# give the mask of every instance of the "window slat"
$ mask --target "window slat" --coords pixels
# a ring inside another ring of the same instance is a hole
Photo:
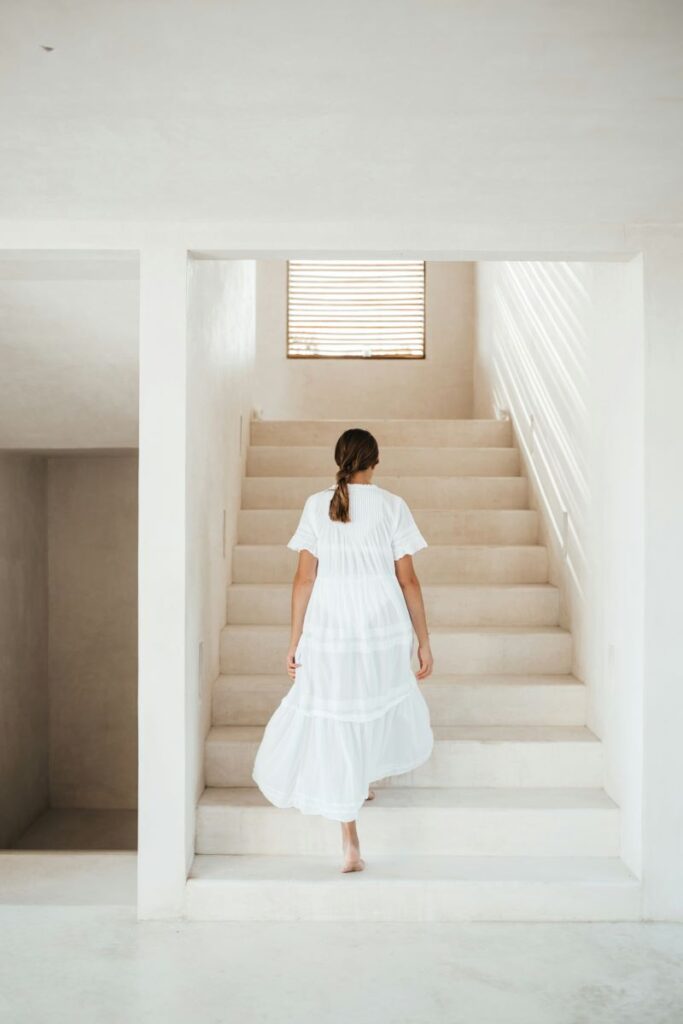
[[[425,266],[423,261],[329,261],[296,260],[288,262],[288,317],[287,350],[289,356],[407,358],[424,358],[425,314]]]

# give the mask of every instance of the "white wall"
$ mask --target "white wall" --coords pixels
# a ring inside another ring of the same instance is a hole
[[[10,846],[48,805],[48,719],[47,618],[46,476],[44,460],[36,457],[0,453],[0,847]]]
[[[683,577],[683,531],[681,524],[683,501],[683,432],[680,421],[681,386],[683,377],[683,227],[676,230],[654,232],[644,254],[646,352],[644,374],[645,470],[645,503],[644,520],[645,567],[643,595],[645,612],[644,651],[644,716],[643,827],[644,915],[683,920],[683,858],[680,853],[683,830],[683,798],[680,781],[683,776],[683,744],[680,737],[683,720],[683,630],[681,626],[681,581]]]
[[[683,573],[683,533],[680,528],[681,479],[673,468],[683,463],[683,432],[679,429],[680,333],[683,320],[683,230],[674,226],[592,222],[457,222],[431,195],[418,224],[396,208],[392,223],[360,218],[355,222],[321,222],[309,216],[294,223],[222,223],[214,218],[208,223],[0,222],[0,247],[7,249],[141,249],[140,646],[140,795],[139,910],[142,916],[181,914],[186,869],[185,758],[177,755],[185,746],[185,457],[186,251],[242,258],[247,254],[266,259],[331,257],[354,258],[394,253],[402,257],[459,260],[529,259],[534,253],[546,259],[581,261],[643,254],[645,331],[644,375],[645,385],[645,668],[643,832],[644,911],[655,918],[683,916],[683,863],[680,854],[683,809],[680,788],[670,783],[683,775],[683,745],[680,741],[680,723],[683,718],[683,632],[680,628],[678,591]]]
[[[505,409],[511,415],[531,483],[534,502],[540,509],[551,560],[551,580],[562,589],[561,622],[574,633],[574,672],[587,683],[589,698],[588,723],[604,741],[607,789],[622,807],[622,843],[625,860],[638,872],[641,865],[641,839],[643,576],[643,410],[642,387],[643,353],[642,266],[639,259],[626,263],[497,263],[477,265],[479,329],[475,377],[475,413],[484,417]]]
[[[255,265],[249,261],[188,260],[188,248],[161,245],[144,247],[141,255],[140,388],[139,643],[139,802],[138,913],[141,918],[173,917],[183,913],[186,876],[193,856],[196,801],[202,786],[202,745],[209,718],[210,686],[218,672],[220,629],[225,621],[231,547],[234,541],[251,398],[255,338],[254,333]]]
[[[259,261],[257,275],[257,346],[254,403],[256,413],[265,419],[354,418],[470,418],[472,411],[472,365],[475,328],[474,315],[474,264],[466,262],[426,262],[425,358],[421,360],[401,360],[315,359],[288,359],[286,354],[287,292],[287,261]]]
[[[644,738],[644,693],[646,685],[643,656],[644,632],[644,331],[642,259],[637,258],[625,264],[594,264],[591,291],[593,302],[590,402],[594,413],[591,437],[591,471],[592,537],[588,594],[590,655],[597,685],[589,687],[589,722],[604,741],[606,756],[606,787],[622,808],[622,850],[625,861],[641,876],[643,868],[642,833],[642,790]]]
[[[129,448],[137,446],[138,422],[138,311],[139,291],[137,259],[93,258],[34,254],[22,259],[15,255],[0,258],[0,446],[7,448]]]
[[[138,633],[139,672],[138,677],[138,912],[141,917],[170,916],[182,913],[188,844],[187,779],[186,581],[187,337],[187,249],[159,244],[146,247],[141,253],[140,284],[140,385]]]
[[[194,818],[196,802],[204,786],[203,765],[204,740],[210,724],[212,685],[219,673],[220,632],[226,621],[227,585],[231,578],[232,547],[235,542],[251,411],[255,342],[255,262],[190,260],[188,273],[187,496],[187,813],[188,817],[187,846],[188,868],[194,853]]]
[[[137,804],[137,453],[122,454],[53,456],[47,459],[48,475],[47,499],[50,740],[50,803],[52,807],[135,808]]]

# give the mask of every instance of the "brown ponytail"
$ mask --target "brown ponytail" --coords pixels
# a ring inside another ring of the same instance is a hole
[[[375,466],[379,460],[379,451],[377,443],[372,434],[360,428],[351,428],[342,433],[335,446],[334,456],[338,469],[336,476],[336,487],[329,508],[329,517],[334,521],[346,522],[350,521],[348,481],[356,473]]]

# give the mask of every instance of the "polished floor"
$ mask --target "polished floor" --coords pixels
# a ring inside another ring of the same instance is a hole
[[[0,1020],[5,1024],[191,1024],[257,1024],[432,1024],[680,1024],[683,1019],[683,924],[518,924],[356,925],[300,923],[262,924],[136,922],[133,905],[135,858],[129,854],[46,855],[13,853],[0,855]]]

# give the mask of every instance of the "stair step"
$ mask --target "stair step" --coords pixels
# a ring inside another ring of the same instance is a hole
[[[431,720],[434,725],[462,724],[467,725],[582,725],[586,720],[586,693],[584,684],[571,675],[477,675],[440,675],[432,676],[419,685],[429,705]],[[284,670],[278,674],[250,675],[220,675],[215,682],[213,690],[213,720],[214,724],[264,725],[292,685]]]
[[[602,746],[593,733],[583,726],[556,727],[544,726],[434,726],[435,746],[430,760],[414,771],[382,781],[376,780],[378,788],[386,786],[443,787],[561,787],[566,786],[596,788],[603,783]],[[218,726],[211,729],[205,744],[205,785],[212,787],[228,786],[243,787],[255,785],[251,777],[255,756],[264,731],[261,726]]]
[[[480,509],[414,509],[414,518],[419,528],[430,544],[465,544],[528,545],[535,544],[538,538],[538,514],[536,510],[518,509],[484,510]],[[301,513],[301,508],[240,509],[238,519],[238,543],[247,545],[262,544],[285,545],[294,532]]]
[[[528,502],[528,488],[526,477],[517,477],[381,476],[378,471],[372,481],[379,486],[403,497],[413,509],[525,509]],[[334,475],[327,476],[267,477],[244,477],[242,489],[242,508],[249,509],[302,508],[306,497],[334,485]]]
[[[397,788],[378,789],[374,801],[361,809],[359,823],[365,856],[389,854],[399,849],[405,854],[458,856],[617,856],[619,847],[619,810],[604,791],[595,789]],[[321,817],[272,807],[257,788],[209,788],[201,796],[197,810],[196,853],[264,855],[339,854],[339,824]]]
[[[558,627],[432,627],[431,644],[435,662],[441,673],[470,673],[533,674],[542,673],[565,674],[571,672],[572,652],[572,638],[570,633]],[[267,674],[282,670],[289,641],[289,627],[277,625],[228,625],[221,630],[220,651],[220,672],[228,674]],[[412,664],[417,667],[415,652]]]
[[[559,618],[559,589],[547,584],[513,585],[438,584],[422,586],[428,622],[432,625],[456,626],[533,625],[557,625]],[[291,583],[237,583],[229,586],[227,596],[227,617],[231,624],[289,624],[291,611]]]
[[[494,477],[517,476],[520,471],[519,449],[508,447],[495,448],[491,447],[437,448],[433,447],[385,447],[381,449],[381,471],[382,475],[413,476],[477,476]],[[310,446],[261,445],[249,447],[247,455],[247,476],[254,477],[325,476],[332,480],[336,472],[332,448],[328,445],[318,447]]]
[[[396,420],[371,420],[364,420],[362,425],[374,435],[380,447],[393,445],[404,446],[454,447],[459,446],[510,446],[512,442],[512,429],[510,420],[441,419],[431,420],[410,419]],[[356,421],[326,420],[251,420],[250,440],[252,445],[298,445],[333,446],[342,432],[347,429],[359,425]]]
[[[548,578],[548,564],[547,549],[540,545],[519,546],[449,545],[431,545],[415,554],[415,566],[422,584],[482,584],[495,583],[518,584],[545,583]],[[297,553],[283,545],[236,545],[233,551],[233,582],[238,583],[291,582],[295,571],[298,557]]]
[[[638,881],[617,857],[472,857],[396,855],[386,854],[370,858],[363,873],[341,875],[338,856],[195,856],[186,888],[186,916],[194,920],[273,921],[392,921],[417,922],[478,921],[620,921],[640,919],[640,887]]]

